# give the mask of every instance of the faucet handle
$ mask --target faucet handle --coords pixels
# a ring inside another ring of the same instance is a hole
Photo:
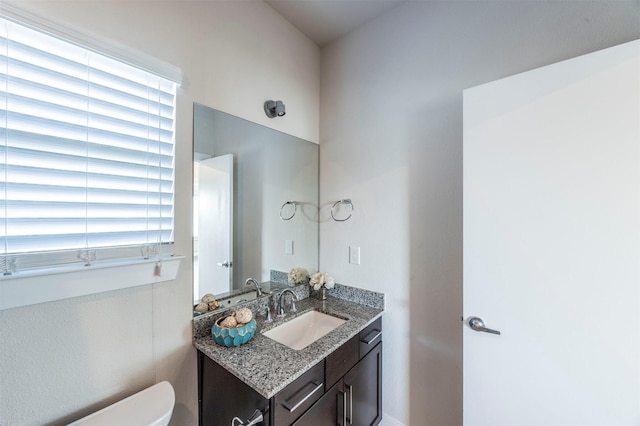
[[[273,321],[272,318],[271,310],[269,305],[267,304],[265,315],[265,322],[267,322],[269,323]]]
[[[295,306],[295,301],[292,297],[290,312],[295,312],[293,313],[297,312],[296,305]]]
[[[283,290],[277,294],[276,297],[275,303],[276,307],[276,313],[278,317],[283,317],[285,316],[285,312],[284,305],[282,302],[282,297],[284,290]]]

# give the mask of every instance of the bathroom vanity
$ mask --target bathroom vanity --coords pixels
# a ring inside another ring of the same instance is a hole
[[[355,294],[350,288],[337,284],[333,294],[352,300],[329,296],[324,302],[308,297],[297,302],[297,313],[288,312],[284,318],[275,317],[272,323],[265,322],[263,313],[270,298],[257,301],[253,310],[257,317],[258,331],[252,340],[240,347],[230,348],[217,345],[207,333],[207,327],[223,314],[194,320],[194,345],[198,350],[199,425],[231,425],[235,417],[245,423],[258,409],[265,420],[259,424],[279,426],[296,425],[369,425],[380,423],[382,414],[382,320],[383,303],[381,294],[357,290],[374,295],[375,300]],[[297,351],[261,334],[313,310],[346,320],[346,322],[304,348]]]
[[[213,293],[223,306],[205,313],[199,308],[193,321],[194,345],[198,350],[199,425],[241,425],[256,424],[282,426],[295,425],[370,425],[379,423],[381,418],[382,326],[383,294],[336,284],[324,302],[309,296],[309,284],[290,286],[287,272],[294,266],[318,271],[319,159],[318,145],[198,104],[194,104],[194,235],[194,308],[206,293]],[[258,325],[254,338],[242,346],[230,348],[217,345],[212,339],[211,328],[214,322],[241,306],[251,309]],[[296,312],[291,312],[288,303],[286,317],[278,318],[275,306],[275,295],[289,287],[298,299]],[[271,275],[260,291],[246,288],[246,282],[252,276],[263,282],[267,269]],[[305,327],[309,318],[322,322],[322,328],[327,334],[313,334]],[[273,322],[265,322],[266,307],[271,305]],[[263,210],[242,208],[254,204],[259,199]]]

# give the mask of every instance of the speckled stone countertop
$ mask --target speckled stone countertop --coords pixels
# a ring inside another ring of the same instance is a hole
[[[370,306],[329,296],[324,302],[311,297],[296,302],[297,310],[296,314],[288,313],[285,318],[277,318],[275,313],[273,323],[265,323],[263,314],[255,315],[259,329],[251,341],[239,347],[229,348],[218,345],[212,340],[211,335],[196,335],[193,343],[196,348],[250,386],[266,398],[271,398],[277,393],[358,333],[382,314],[384,305]],[[305,348],[297,351],[264,336],[261,333],[279,325],[311,310],[315,310],[346,319],[345,323]]]

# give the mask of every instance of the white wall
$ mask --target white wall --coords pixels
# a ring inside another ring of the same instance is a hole
[[[531,1],[410,1],[323,49],[321,80],[321,214],[326,219],[331,202],[341,198],[352,198],[357,213],[345,223],[326,221],[321,224],[320,269],[331,273],[337,281],[386,293],[383,400],[385,415],[408,425],[462,425],[462,155],[462,89],[640,37],[640,2],[612,1],[549,2]],[[361,246],[361,266],[348,264],[348,245]]]
[[[186,79],[178,95],[176,163],[176,252],[187,256],[176,281],[13,309],[0,312],[0,425],[14,425],[68,422],[161,380],[170,380],[176,391],[177,402],[173,419],[175,425],[196,425],[197,418],[196,354],[191,345],[191,180],[192,158],[192,102],[198,102],[314,142],[318,142],[319,49],[261,1],[217,1],[213,2],[159,1],[52,1],[21,1],[19,6],[32,8],[41,15],[119,42],[182,68]],[[282,99],[287,107],[287,116],[276,120],[267,119],[263,111],[263,102],[268,99]]]

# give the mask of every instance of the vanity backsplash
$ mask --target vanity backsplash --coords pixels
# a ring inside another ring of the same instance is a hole
[[[327,295],[335,297],[344,300],[371,307],[378,309],[384,309],[384,293],[381,293],[354,287],[344,285],[336,283],[334,287],[327,290]]]
[[[270,282],[285,285],[290,285],[288,281],[288,273],[280,271],[274,270],[270,270]]]

